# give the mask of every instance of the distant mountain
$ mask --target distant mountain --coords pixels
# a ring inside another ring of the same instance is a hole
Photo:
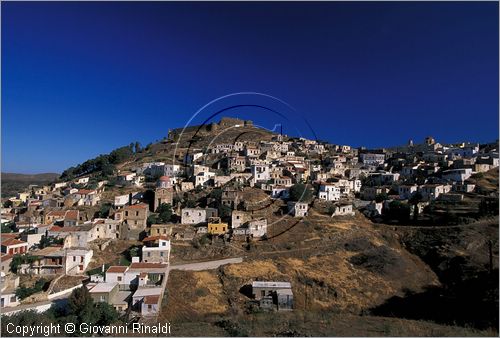
[[[2,197],[10,197],[23,190],[31,184],[36,184],[41,185],[49,183],[53,181],[61,175],[57,173],[26,174],[14,173],[1,173],[1,193]]]

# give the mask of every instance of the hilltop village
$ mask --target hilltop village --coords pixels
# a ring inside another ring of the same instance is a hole
[[[46,309],[47,302],[68,297],[72,291],[83,286],[95,302],[108,302],[118,313],[143,320],[156,319],[169,299],[168,281],[170,272],[177,267],[233,258],[221,248],[216,255],[207,248],[233,247],[244,252],[255,248],[255,244],[279,240],[300,221],[314,223],[318,220],[353,222],[362,219],[375,223],[395,225],[408,224],[429,225],[466,223],[487,215],[498,215],[498,192],[477,184],[481,177],[499,169],[498,143],[480,145],[475,143],[443,144],[431,137],[399,147],[376,149],[357,148],[267,132],[253,126],[253,122],[223,117],[220,122],[202,126],[171,130],[165,139],[143,148],[136,144],[116,152],[114,162],[70,169],[55,182],[44,186],[30,186],[13,197],[3,200],[1,250],[2,306],[4,314],[22,309]],[[248,280],[247,300],[263,311],[294,311],[297,288],[295,281],[284,277],[277,279],[255,278]]]

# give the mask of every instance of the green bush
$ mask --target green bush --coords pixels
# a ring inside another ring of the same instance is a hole
[[[36,281],[33,287],[29,287],[21,286],[16,289],[16,296],[22,300],[32,295],[41,291],[43,291],[44,287],[47,282],[44,278],[40,278],[40,279]]]

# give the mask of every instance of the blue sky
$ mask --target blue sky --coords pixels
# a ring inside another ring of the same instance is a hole
[[[246,117],[267,128],[281,122],[289,135],[298,130],[305,137],[316,137],[338,144],[373,147],[405,144],[410,137],[417,142],[430,134],[443,143],[464,140],[486,142],[498,139],[498,37],[498,2],[416,3],[412,2],[348,3],[335,2],[299,3],[183,3],[161,2],[140,3],[54,2],[2,2],[2,172],[56,172],[136,140],[144,144],[160,139],[172,128],[183,126],[198,109],[210,101],[227,94],[245,91],[264,93],[282,99],[294,109],[268,97],[245,94],[220,101],[201,112],[192,122],[200,122],[213,113],[230,105],[252,104],[270,107],[289,117],[285,120],[263,108],[241,108],[223,114]]]

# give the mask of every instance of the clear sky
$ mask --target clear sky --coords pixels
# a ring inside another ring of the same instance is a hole
[[[294,135],[293,129],[313,130],[318,138],[338,144],[373,147],[404,144],[411,138],[418,142],[430,134],[443,143],[464,140],[486,142],[498,139],[499,81],[498,2],[415,3],[411,2],[359,3],[322,2],[316,3],[182,3],[160,2],[143,3],[51,2],[2,2],[2,171],[27,173],[56,172],[136,140],[144,145],[164,137],[170,128],[183,126],[200,107],[223,95],[244,91],[260,92],[277,97],[292,106],[295,111],[262,97],[243,97],[208,108],[192,122],[198,122],[230,104],[250,104],[271,106],[282,113],[305,117],[308,123],[291,122],[284,131]],[[263,126],[272,127],[277,116],[262,108],[247,108],[226,111],[223,115],[244,115]]]

